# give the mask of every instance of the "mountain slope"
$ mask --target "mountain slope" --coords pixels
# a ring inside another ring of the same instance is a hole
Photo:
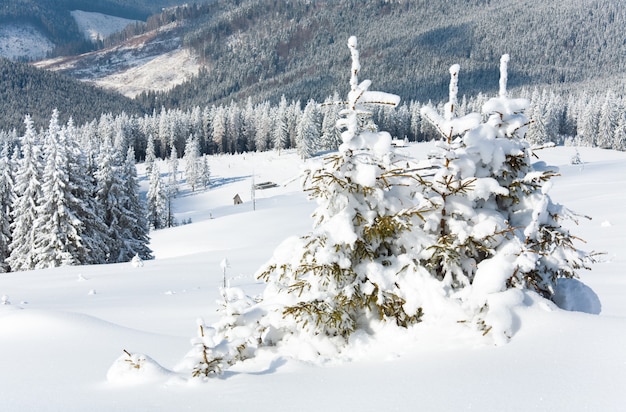
[[[23,122],[25,114],[30,114],[37,128],[48,124],[52,110],[56,107],[60,113],[60,119],[63,123],[71,116],[77,125],[99,118],[102,113],[140,113],[141,109],[137,103],[116,93],[103,90],[92,85],[86,84],[59,74],[38,69],[22,63],[16,63],[0,58],[0,130],[8,131],[14,128],[19,131],[23,129]]]
[[[178,0],[157,0],[153,1],[137,0],[1,0],[0,5],[0,56],[14,59],[21,58],[30,59],[44,57],[45,53],[50,52],[59,55],[63,54],[84,52],[93,49],[93,43],[85,37],[75,18],[71,15],[71,11],[95,12],[114,17],[135,20],[145,20],[152,14],[160,12],[163,7],[183,3]],[[10,24],[22,31],[27,29],[34,32],[35,37],[44,39],[47,44],[43,52],[26,47],[19,49],[21,36],[15,36],[9,37],[2,28]]]
[[[247,1],[237,8],[209,16],[193,27],[185,37],[185,44],[206,60],[207,71],[205,75],[173,90],[159,101],[183,102],[194,105],[206,99],[217,101],[238,100],[247,98],[276,100],[282,93],[291,99],[313,98],[320,101],[346,80],[346,40],[351,35],[356,35],[360,41],[364,78],[372,78],[375,87],[399,94],[406,100],[437,100],[447,96],[449,65],[457,63],[461,64],[460,93],[472,94],[480,90],[496,90],[498,81],[498,60],[502,54],[509,53],[512,59],[510,70],[511,87],[541,84],[564,85],[608,76],[622,78],[621,68],[626,66],[626,45],[623,28],[626,23],[626,9],[608,0],[555,1],[548,4],[539,0],[527,0],[522,2],[467,0],[392,2],[361,2],[348,0],[322,1],[312,2],[279,2]]]

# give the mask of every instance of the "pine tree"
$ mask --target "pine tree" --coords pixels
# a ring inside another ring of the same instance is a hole
[[[24,135],[20,139],[20,148],[21,156],[18,163],[15,176],[14,195],[11,229],[12,235],[9,258],[7,259],[12,271],[35,269],[35,256],[33,249],[36,235],[34,223],[37,215],[36,209],[42,196],[41,181],[41,163],[39,139],[30,116],[26,116],[24,121],[26,130]]]
[[[201,184],[202,174],[202,160],[200,157],[199,141],[195,136],[191,135],[187,141],[183,158],[185,165],[185,177],[187,184],[191,186],[192,192]]]
[[[148,136],[146,148],[145,165],[146,175],[149,179],[152,173],[152,169],[154,166],[156,160],[156,156],[154,143],[154,139],[151,133]]]
[[[200,180],[201,183],[204,189],[205,189],[209,186],[211,179],[210,177],[211,175],[210,167],[208,163],[207,155],[203,155],[201,159]]]
[[[298,125],[297,134],[297,146],[298,152],[303,159],[309,158],[316,154],[320,149],[320,125],[318,116],[319,112],[316,103],[312,100],[309,101],[305,107],[302,117]]]
[[[148,224],[151,229],[159,229],[167,227],[168,217],[168,204],[167,195],[162,182],[158,165],[155,164],[150,175],[149,186],[146,199],[147,205],[147,218]]]
[[[14,185],[13,174],[13,166],[9,149],[10,145],[8,142],[4,142],[0,151],[0,272],[6,272],[11,269],[6,261],[10,254],[11,232],[12,210],[14,199],[14,194],[13,189]]]
[[[120,262],[123,255],[124,247],[124,228],[122,225],[122,215],[125,211],[123,204],[125,197],[124,178],[122,172],[122,161],[125,157],[122,154],[121,150],[115,146],[111,140],[107,140],[103,145],[97,159],[97,169],[95,173],[95,177],[97,182],[97,199],[103,213],[103,220],[107,228],[106,238],[106,247],[108,251],[107,262],[112,263]]]
[[[93,173],[93,165],[90,165],[89,157],[81,147],[78,140],[77,131],[71,118],[63,133],[66,137],[65,144],[68,151],[68,159],[69,179],[68,188],[76,201],[72,203],[71,207],[76,216],[83,224],[81,235],[84,248],[78,259],[80,264],[96,264],[105,263],[108,252],[106,241],[107,229],[102,218],[104,212],[96,200],[97,185]]]
[[[285,149],[289,147],[288,124],[288,111],[287,101],[284,95],[283,95],[276,110],[275,117],[275,122],[273,130],[273,143],[274,149],[279,151]]]
[[[547,182],[557,174],[550,168],[538,169],[532,166],[530,146],[524,138],[529,123],[523,112],[528,105],[526,99],[509,99],[506,91],[508,54],[501,59],[501,76],[499,97],[490,99],[483,105],[483,115],[488,119],[481,123],[478,114],[458,119],[448,115],[442,118],[430,108],[423,109],[422,114],[436,125],[443,137],[435,158],[436,171],[431,179],[424,179],[421,185],[422,195],[434,210],[426,216],[422,229],[437,240],[420,259],[420,264],[429,270],[433,277],[441,281],[450,292],[450,297],[465,302],[473,321],[486,333],[490,331],[497,343],[510,338],[511,325],[492,321],[491,314],[503,310],[498,294],[509,290],[530,289],[549,299],[553,296],[558,279],[575,277],[575,270],[586,267],[589,256],[574,247],[574,237],[560,224],[560,220],[573,216],[567,209],[552,202],[547,192]]]
[[[121,262],[131,261],[136,255],[143,260],[152,259],[152,252],[149,247],[149,239],[148,234],[149,230],[145,207],[139,196],[139,186],[135,161],[135,153],[133,148],[129,147],[127,151],[126,157],[121,169],[124,184],[123,189],[123,202],[121,203],[122,211],[119,221],[120,226],[123,230],[122,235],[122,241],[123,245],[118,255],[118,261]]]
[[[309,342],[324,339],[337,349],[343,346],[354,331],[381,320],[393,322],[404,328],[419,321],[422,315],[419,298],[415,299],[407,292],[419,269],[412,263],[416,257],[412,245],[415,239],[410,234],[411,221],[423,212],[413,205],[411,183],[416,178],[398,168],[391,150],[391,136],[386,132],[373,132],[368,106],[374,104],[398,105],[399,97],[385,93],[368,91],[370,81],[358,82],[359,62],[355,37],[348,40],[353,59],[351,85],[347,107],[337,125],[344,129],[339,152],[311,165],[305,173],[305,190],[318,201],[313,232],[299,239],[286,241],[272,260],[259,271],[259,277],[267,282],[262,301],[251,309],[245,309],[252,303],[235,290],[225,290],[226,318],[217,327],[208,329],[202,347],[202,358],[193,370],[195,374],[210,375],[237,361],[253,355],[256,347],[270,345],[286,339],[297,339],[300,335]],[[231,334],[232,329],[243,333]],[[192,357],[199,353],[194,350]]]
[[[76,207],[81,201],[75,197],[71,190],[68,147],[65,132],[58,123],[58,111],[54,109],[42,148],[44,155],[44,167],[42,175],[41,197],[36,208],[36,217],[33,223],[36,233],[33,244],[33,248],[35,268],[46,268],[67,265],[76,265],[86,260],[87,251],[83,242],[82,236],[84,229],[84,224],[75,213]]]

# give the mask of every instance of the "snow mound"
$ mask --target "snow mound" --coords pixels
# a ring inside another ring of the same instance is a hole
[[[594,291],[582,282],[576,279],[564,278],[560,278],[557,283],[555,293],[553,300],[559,308],[570,311],[582,312],[590,314],[600,314],[602,307],[600,299]]]
[[[160,365],[147,355],[141,354],[131,354],[127,352],[121,356],[112,364],[107,373],[107,381],[111,383],[124,385],[135,384],[144,384],[165,381],[172,377],[173,373]]]

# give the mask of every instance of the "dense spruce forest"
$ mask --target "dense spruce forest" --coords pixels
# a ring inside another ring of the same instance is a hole
[[[132,114],[143,113],[143,109],[138,103],[119,94],[95,87],[56,73],[36,69],[27,64],[11,62],[0,57],[0,129],[9,131],[15,129],[19,132],[24,131],[24,115],[30,115],[37,129],[47,125],[53,109],[58,109],[60,121],[66,122],[71,116],[75,123],[80,125],[99,118],[102,113],[114,113],[118,114],[124,112]]]

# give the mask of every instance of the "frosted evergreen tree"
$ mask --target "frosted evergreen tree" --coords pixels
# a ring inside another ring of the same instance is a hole
[[[201,185],[202,175],[202,160],[200,157],[200,152],[199,141],[195,136],[191,135],[187,141],[183,158],[185,166],[185,177],[187,184],[191,186],[193,192],[196,188]]]
[[[614,138],[612,146],[613,149],[622,151],[626,151],[626,108],[621,108],[621,116],[619,116],[616,127],[614,133]]]
[[[341,142],[340,133],[336,127],[336,123],[339,117],[340,105],[336,103],[339,102],[339,96],[336,92],[332,99],[325,101],[322,107],[323,118],[321,126],[321,136],[320,149],[325,151],[336,150]]]
[[[412,184],[417,178],[399,167],[391,150],[391,136],[386,132],[373,132],[368,106],[379,104],[398,105],[399,97],[385,93],[369,91],[370,80],[359,82],[358,75],[360,69],[356,38],[352,37],[349,41],[353,64],[348,102],[337,125],[343,130],[339,152],[311,164],[305,173],[305,190],[318,202],[313,231],[298,239],[287,239],[276,252],[274,257],[259,270],[259,275],[267,284],[260,303],[255,304],[236,289],[224,290],[226,306],[224,319],[213,328],[202,327],[202,333],[189,358],[198,361],[193,368],[193,375],[210,375],[237,361],[253,355],[257,347],[275,345],[279,343],[305,341],[327,355],[344,347],[352,333],[359,329],[367,330],[372,322],[391,322],[403,328],[420,321],[422,314],[420,295],[412,292],[417,271],[426,274],[414,265],[416,240],[410,230],[413,219],[418,219],[424,210],[414,206]]]
[[[68,147],[65,132],[58,123],[58,113],[55,109],[46,132],[42,149],[44,156],[44,167],[42,175],[41,197],[36,207],[36,217],[33,223],[36,232],[33,244],[33,248],[35,268],[39,269],[59,266],[80,264],[87,259],[88,252],[83,242],[84,223],[79,219],[75,212],[81,200],[76,198],[71,190]]]
[[[159,229],[167,227],[168,217],[168,203],[166,191],[165,191],[158,166],[156,164],[152,169],[149,181],[149,187],[146,198],[147,208],[147,216],[148,224],[151,229]]]
[[[124,254],[125,231],[123,214],[126,212],[124,205],[126,193],[124,178],[122,171],[122,163],[125,158],[120,149],[116,147],[111,140],[107,140],[103,145],[97,159],[97,169],[95,173],[95,177],[97,182],[97,199],[104,213],[102,217],[107,228],[106,238],[106,247],[108,251],[107,262],[112,263],[120,262]]]
[[[7,260],[12,271],[35,269],[35,256],[33,249],[36,235],[34,223],[37,215],[36,209],[42,196],[41,181],[41,163],[39,139],[30,116],[25,116],[25,133],[20,139],[20,150],[21,156],[17,165],[14,184],[14,196],[11,228],[12,236],[10,247],[10,254]]]
[[[156,160],[156,156],[154,142],[154,138],[152,134],[149,134],[147,140],[145,160],[145,165],[146,175],[149,179],[152,173],[152,168],[156,166],[154,166]]]
[[[1,143],[0,158],[0,272],[6,272],[11,269],[5,259],[9,258],[11,238],[11,229],[10,225],[12,220],[12,210],[14,199],[14,195],[13,188],[14,184],[13,175],[13,168],[12,159],[10,155],[10,146],[8,142]]]
[[[129,147],[127,151],[126,157],[121,169],[124,184],[123,189],[123,200],[121,203],[122,209],[119,221],[120,226],[122,229],[122,246],[118,254],[117,262],[123,262],[131,261],[136,255],[143,260],[152,259],[152,252],[149,247],[149,239],[148,235],[149,229],[145,207],[139,196],[139,186],[135,161],[135,153],[133,148]]]
[[[598,147],[606,149],[613,148],[613,144],[615,133],[618,123],[618,117],[616,97],[612,91],[608,91],[605,96],[604,101],[600,109],[600,116],[598,120],[598,135],[596,140],[596,144]]]
[[[258,151],[265,151],[271,149],[272,124],[273,124],[270,114],[270,107],[268,102],[264,102],[256,107],[255,114],[256,125],[255,130],[256,131],[255,138],[255,146]]]
[[[104,212],[97,200],[96,192],[97,186],[93,173],[93,167],[89,161],[89,157],[81,147],[78,139],[77,131],[71,118],[63,132],[66,138],[65,145],[68,151],[69,189],[76,201],[71,203],[71,207],[77,218],[83,223],[82,238],[84,249],[78,257],[80,264],[98,264],[106,262],[108,251],[105,238],[107,229],[102,218]]]
[[[178,181],[179,161],[178,154],[176,149],[172,144],[170,147],[170,155],[168,159],[168,165],[169,171],[167,184],[168,192],[168,196],[172,198],[177,197],[179,190]]]
[[[319,122],[317,104],[312,100],[310,100],[305,107],[303,114],[298,125],[297,134],[297,146],[298,152],[302,158],[306,159],[311,157],[317,153],[320,149],[320,124]]]
[[[225,153],[227,146],[227,138],[226,134],[227,116],[226,110],[223,106],[219,106],[214,112],[212,124],[212,129],[213,143],[216,145],[218,153]]]
[[[455,75],[451,82],[451,99],[442,118],[431,108],[422,108],[422,114],[434,124],[443,136],[435,156],[435,174],[421,182],[422,194],[433,210],[424,221],[423,230],[436,239],[435,244],[425,250],[420,262],[434,277],[443,283],[451,297],[463,303],[469,316],[474,311],[473,321],[486,333],[490,331],[496,342],[506,341],[511,335],[511,324],[493,321],[492,315],[506,309],[501,307],[503,301],[510,301],[510,296],[518,296],[512,291],[507,300],[501,297],[510,290],[530,289],[549,299],[553,296],[559,278],[573,278],[576,270],[586,267],[589,257],[574,246],[575,237],[559,223],[562,219],[574,216],[567,209],[552,202],[548,194],[549,180],[557,173],[549,168],[533,167],[530,147],[524,136],[529,122],[523,113],[528,104],[528,100],[508,98],[506,90],[508,55],[502,57],[499,97],[490,99],[483,105],[483,114],[487,119],[484,123],[476,113],[456,119],[448,108],[452,105]]]
[[[205,189],[210,185],[211,179],[211,171],[207,155],[203,155],[200,162],[200,182],[204,189]]]
[[[273,131],[273,143],[274,149],[279,151],[285,149],[289,147],[288,124],[288,108],[287,101],[284,95],[283,95],[276,110],[274,126]]]

